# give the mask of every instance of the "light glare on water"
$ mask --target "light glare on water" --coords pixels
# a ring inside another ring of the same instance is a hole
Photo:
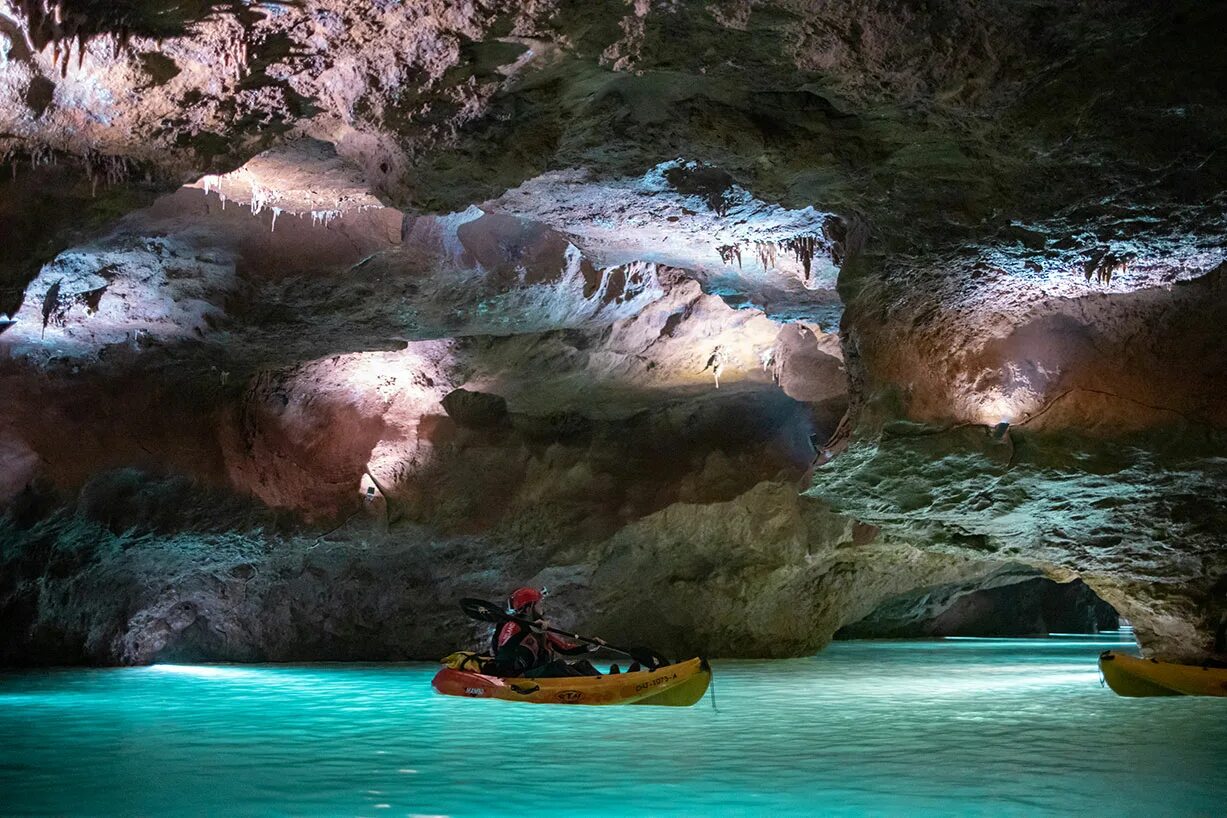
[[[837,643],[817,657],[784,661],[716,661],[716,712],[706,700],[694,708],[538,706],[438,697],[428,685],[435,665],[159,665],[151,668],[35,671],[0,674],[0,784],[4,814],[348,815],[843,814],[906,815],[1080,813],[1220,815],[1227,796],[1220,751],[1227,743],[1227,700],[1194,698],[1122,699],[1101,686],[1094,658],[1104,648],[1132,645],[1125,637],[1072,635],[1042,640],[957,640]]]

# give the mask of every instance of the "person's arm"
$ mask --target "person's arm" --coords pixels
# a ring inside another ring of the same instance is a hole
[[[561,637],[555,634],[549,634],[551,646],[555,652],[569,656],[574,656],[586,654],[595,650],[597,646],[581,643],[572,642]]]

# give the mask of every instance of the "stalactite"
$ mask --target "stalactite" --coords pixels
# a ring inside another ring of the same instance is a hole
[[[91,4],[88,12],[69,10],[63,3],[44,0],[19,0],[11,5],[19,18],[26,45],[32,53],[41,53],[50,44],[52,69],[67,77],[75,45],[78,71],[83,69],[86,52],[91,43],[100,40],[109,50],[112,59],[116,59],[130,44],[133,32],[144,32],[162,39],[156,29],[178,22],[187,28],[187,20],[176,21],[162,10],[152,16],[139,4],[112,3],[108,4]],[[242,36],[244,30],[239,22],[239,32],[230,48],[234,60],[227,54],[227,64],[233,62],[235,77],[240,77],[247,63],[247,48]],[[207,19],[214,19],[221,15],[233,15],[236,3],[212,3]]]
[[[774,268],[776,263],[776,243],[768,241],[760,241],[755,242],[756,254],[760,264],[764,270]]]
[[[327,228],[334,219],[340,218],[342,214],[340,210],[313,210],[310,214],[313,226],[322,226]]]
[[[280,199],[280,195],[274,191],[263,187],[251,177],[246,182],[250,190],[250,198],[249,205],[252,215],[258,215],[266,209],[273,210],[272,228],[274,232],[277,219],[283,212],[303,219],[309,215],[313,227],[328,227],[347,212],[359,212],[369,209],[370,205],[362,205],[345,211],[340,207],[345,203],[344,199],[337,200],[335,207],[309,210],[295,210],[271,204]],[[241,170],[234,173],[222,175],[208,174],[201,176],[198,183],[206,196],[216,191],[224,211],[228,199],[224,191],[224,182],[243,183],[237,177],[244,172]]]
[[[780,250],[791,252],[803,268],[805,281],[809,281],[814,257],[825,245],[819,236],[812,234],[802,234],[780,241],[749,241],[719,246],[717,250],[723,262],[727,265],[735,258],[741,270],[741,253],[743,245],[748,249],[752,247],[759,266],[764,270],[774,269],[778,263],[778,254]]]
[[[95,196],[100,179],[106,186],[114,186],[120,184],[130,177],[130,168],[128,160],[123,157],[92,153],[85,156],[83,162],[85,172],[91,186],[91,196]]]
[[[29,162],[31,170],[47,165],[52,165],[56,163],[56,157],[54,151],[45,144],[33,144],[20,147],[12,146],[0,155],[0,164],[10,163],[12,177],[16,180],[18,167],[24,154],[24,159]]]
[[[1109,286],[1115,274],[1122,274],[1127,271],[1129,262],[1134,259],[1134,254],[1130,253],[1119,254],[1107,249],[1100,249],[1092,254],[1084,264],[1083,269],[1085,279],[1088,284],[1093,280],[1098,284],[1105,287]]]
[[[783,241],[780,243],[783,248],[791,251],[802,266],[804,271],[804,277],[806,282],[810,281],[812,263],[819,246],[819,237],[811,234],[803,234]]]
[[[740,248],[738,244],[719,246],[717,250],[724,264],[729,265],[735,259],[738,265],[739,271],[742,267]]]
[[[274,196],[272,192],[261,187],[253,180],[250,184],[250,208],[253,215],[258,215],[267,206]]]

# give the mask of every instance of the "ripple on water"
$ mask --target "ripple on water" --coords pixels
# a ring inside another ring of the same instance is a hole
[[[815,658],[769,662],[716,662],[718,712],[706,702],[694,708],[573,708],[470,701],[435,696],[429,686],[433,665],[169,666],[135,669],[40,671],[0,674],[0,786],[7,814],[287,814],[306,815],[659,814],[974,814],[1099,813],[1113,802],[1136,814],[1219,814],[1227,794],[1218,752],[1227,742],[1227,701],[1203,699],[1122,700],[1100,686],[1094,657],[1124,639],[1066,636],[1043,640],[957,640],[839,643]]]

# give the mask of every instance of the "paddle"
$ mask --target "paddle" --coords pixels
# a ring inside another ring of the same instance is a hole
[[[461,608],[467,616],[476,620],[494,623],[513,622],[527,628],[539,628],[535,622],[506,613],[501,606],[475,598],[465,598],[460,601]],[[546,627],[544,630],[581,642],[601,646],[630,657],[651,670],[669,664],[668,660],[648,648],[624,648],[609,644],[604,641],[561,630],[553,627]]]

